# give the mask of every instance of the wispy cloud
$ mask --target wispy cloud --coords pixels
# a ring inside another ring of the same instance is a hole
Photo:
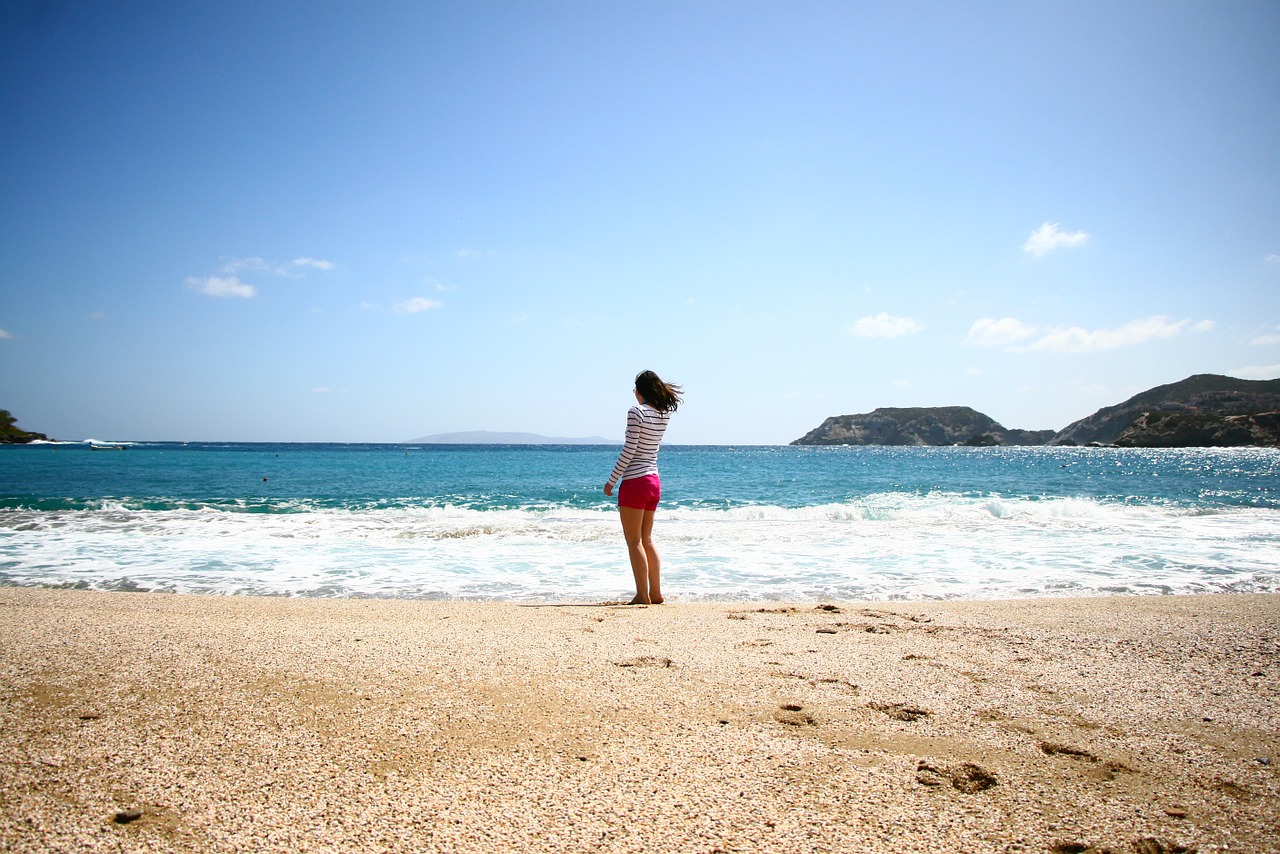
[[[402,313],[418,313],[443,307],[443,303],[439,301],[430,299],[423,297],[417,297],[395,304],[395,311]]]
[[[859,338],[872,339],[893,339],[915,334],[923,330],[924,326],[910,317],[904,317],[892,316],[885,312],[872,316],[866,316],[856,321],[848,330],[849,334]]]
[[[1214,323],[1207,320],[1194,323],[1188,319],[1176,321],[1166,316],[1158,315],[1133,321],[1113,329],[1086,330],[1076,326],[1053,329],[1032,344],[1030,348],[1038,351],[1062,353],[1084,353],[1112,349],[1176,337],[1187,331],[1200,333],[1212,330]]]
[[[1274,263],[1280,263],[1280,254],[1275,254],[1273,253],[1266,256],[1265,259],[1267,262]]]
[[[309,269],[327,272],[336,269],[336,264],[327,260],[309,257],[300,257],[287,264],[283,264],[256,256],[245,258],[236,258],[225,263],[220,272],[230,275],[236,275],[243,272],[264,273],[276,276],[297,278],[303,275],[302,270]]]
[[[1265,366],[1250,366],[1231,372],[1233,375],[1243,379],[1261,379],[1266,380],[1280,378],[1280,364]]]
[[[239,281],[238,277],[234,275],[225,277],[214,276],[204,277],[189,277],[186,281],[186,287],[208,296],[223,297],[252,298],[257,294],[254,286]]]
[[[263,272],[278,275],[286,275],[287,271],[282,267],[255,256],[247,258],[233,259],[228,262],[221,268],[221,272],[231,275],[235,275],[245,271],[252,272]]]
[[[1273,331],[1268,332],[1258,335],[1251,340],[1250,344],[1256,346],[1267,346],[1280,344],[1280,327],[1276,327]]]
[[[1007,346],[1031,337],[1036,333],[1037,328],[1012,317],[1005,317],[1000,319],[984,318],[975,321],[964,340],[965,345],[985,347]]]
[[[326,260],[307,257],[301,257],[286,265],[277,263],[257,256],[231,259],[224,264],[217,275],[187,277],[185,287],[210,296],[252,298],[257,294],[257,286],[240,280],[240,274],[251,273],[300,279],[305,273],[298,271],[303,268],[327,271],[335,270],[335,265]]]
[[[13,335],[6,330],[0,327],[0,340],[9,340],[13,339]]]
[[[1022,247],[1024,251],[1037,257],[1041,257],[1050,252],[1059,248],[1081,246],[1088,242],[1088,236],[1084,231],[1068,232],[1062,231],[1059,223],[1053,223],[1045,222],[1041,227],[1033,231]]]

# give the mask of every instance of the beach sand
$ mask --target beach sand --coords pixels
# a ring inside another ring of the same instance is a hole
[[[666,851],[1061,852],[1280,851],[1280,595],[1246,595],[775,606],[677,603],[651,607],[531,607],[500,603],[246,598],[0,588],[0,847],[10,851]]]

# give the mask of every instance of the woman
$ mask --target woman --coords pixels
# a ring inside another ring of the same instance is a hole
[[[615,483],[621,482],[618,493],[620,516],[636,587],[636,594],[629,604],[660,604],[664,601],[660,585],[660,558],[651,538],[654,517],[661,491],[657,462],[659,446],[669,420],[681,401],[681,386],[663,382],[654,372],[646,370],[636,376],[634,392],[638,405],[628,411],[625,443],[603,492],[611,497]]]

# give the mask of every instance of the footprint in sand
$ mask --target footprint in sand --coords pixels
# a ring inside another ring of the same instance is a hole
[[[870,703],[870,707],[896,720],[907,722],[914,722],[930,715],[930,712],[909,704],[900,702],[898,703]]]
[[[947,784],[963,793],[972,794],[980,792],[995,786],[998,782],[995,775],[978,765],[968,762],[957,766],[945,766],[935,765],[922,759],[917,766],[917,782],[928,787],[937,787]]]
[[[779,706],[774,713],[775,720],[785,725],[799,727],[816,725],[817,721],[808,713],[804,711],[804,707],[795,703],[787,703]]]
[[[675,666],[673,661],[669,658],[653,656],[640,656],[622,661],[614,662],[616,666],[627,668],[634,667],[647,667],[670,668]]]
[[[1102,780],[1114,780],[1119,773],[1138,773],[1122,762],[1111,760],[1103,761],[1099,757],[1084,749],[1054,742],[1041,741],[1036,744],[1041,751],[1050,756],[1058,755],[1090,764],[1092,768],[1090,775]]]

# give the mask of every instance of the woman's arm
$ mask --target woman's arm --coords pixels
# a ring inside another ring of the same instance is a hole
[[[624,444],[614,468],[604,488],[605,495],[612,495],[613,487],[622,476],[638,448],[640,434],[641,420],[636,408],[628,409],[626,431]]]

